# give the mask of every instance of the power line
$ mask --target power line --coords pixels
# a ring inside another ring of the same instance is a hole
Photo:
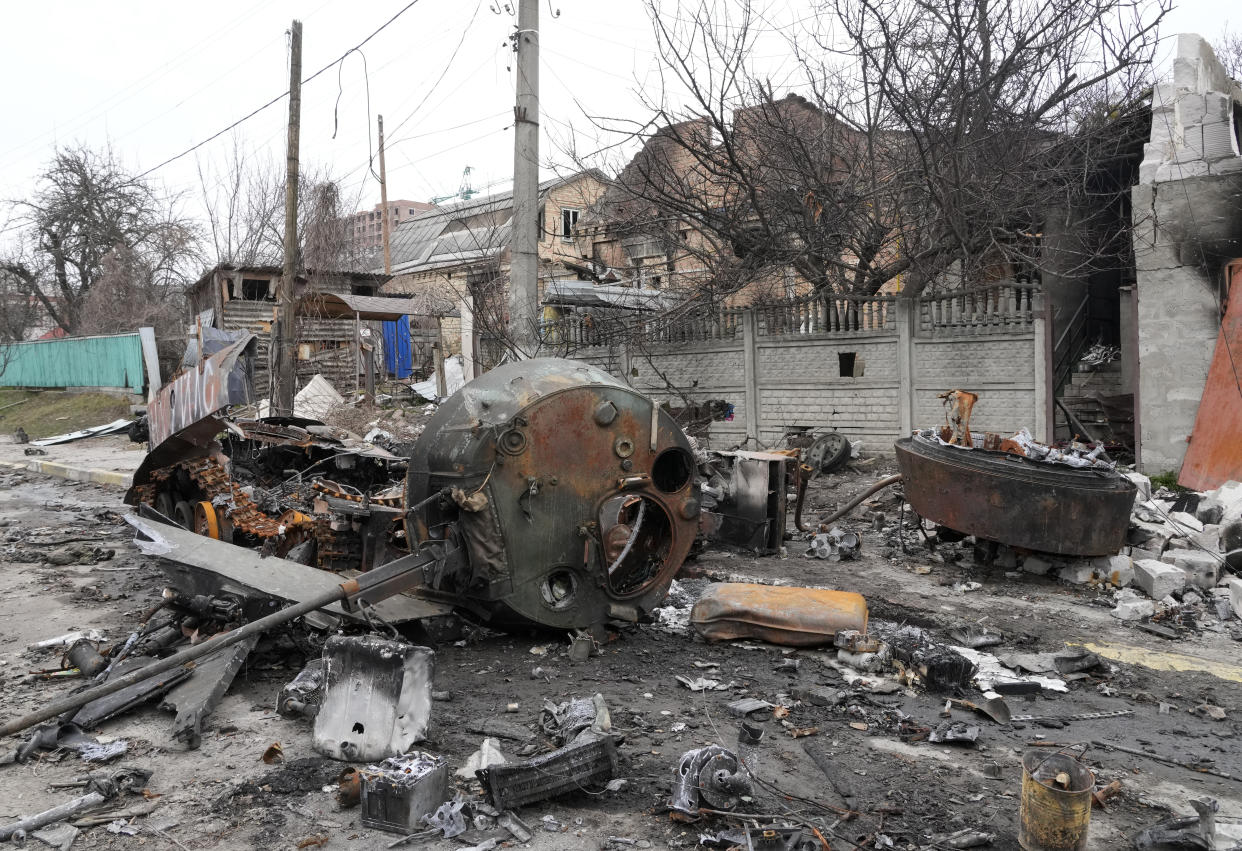
[[[178,160],[211,142],[288,96],[289,91],[287,90],[246,115],[214,134],[155,166],[137,175],[135,179],[141,179]],[[364,39],[337,58],[301,81],[303,85],[307,84],[341,62],[352,52],[358,50],[395,21],[408,10],[417,4],[421,0],[412,0],[388,20]]]

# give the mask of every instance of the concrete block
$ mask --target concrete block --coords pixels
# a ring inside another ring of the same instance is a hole
[[[1220,562],[1210,554],[1197,550],[1189,550],[1175,554],[1174,566],[1184,571],[1186,576],[1186,584],[1203,589],[1210,589],[1214,587],[1219,579]]]
[[[1221,121],[1202,125],[1201,148],[1202,159],[1210,163],[1238,156],[1238,152],[1232,124]]]
[[[1152,600],[1138,598],[1118,601],[1117,605],[1110,613],[1113,617],[1123,621],[1136,621],[1148,618],[1155,614],[1155,604]]]
[[[1209,495],[1204,495],[1200,500],[1196,510],[1196,517],[1205,527],[1210,524],[1220,524],[1224,511],[1224,504],[1218,499]]]
[[[1220,522],[1242,518],[1242,483],[1230,480],[1224,483],[1214,490],[1209,492],[1206,496],[1219,502],[1222,506],[1222,514],[1221,519],[1215,522]]]
[[[1160,600],[1173,593],[1184,589],[1187,579],[1186,572],[1177,566],[1154,560],[1144,559],[1134,563],[1134,584],[1153,600]]]
[[[1142,559],[1150,559],[1159,560],[1160,554],[1156,552],[1139,547],[1126,547],[1126,554],[1131,557],[1132,561],[1136,561]]]
[[[1232,102],[1231,95],[1224,92],[1210,91],[1203,95],[1204,109],[1204,123],[1230,122],[1232,118],[1231,106]]]
[[[1198,93],[1186,93],[1177,98],[1175,109],[1177,119],[1183,126],[1203,124],[1206,113],[1205,96]]]
[[[1115,587],[1122,588],[1129,586],[1133,582],[1134,574],[1132,559],[1126,554],[1106,557],[1096,557],[1092,562],[1096,575],[1103,578]]]
[[[1175,162],[1162,164],[1157,170],[1152,182],[1157,183],[1164,183],[1183,180],[1188,178],[1205,176],[1211,173],[1209,165],[1206,161],[1197,158],[1197,149],[1196,156]]]
[[[1122,475],[1134,484],[1138,490],[1137,499],[1141,501],[1146,501],[1151,499],[1151,482],[1149,477],[1137,472],[1129,472]]]
[[[1163,524],[1148,523],[1144,521],[1133,520],[1127,532],[1127,543],[1158,554],[1163,552],[1172,536]]]
[[[1236,617],[1242,618],[1242,579],[1233,578],[1228,581],[1227,586],[1229,593],[1230,604]]]
[[[1096,573],[1095,566],[1091,561],[1083,560],[1077,560],[1060,569],[1057,576],[1064,581],[1074,584],[1086,584],[1095,579]]]
[[[1045,575],[1051,570],[1052,566],[1051,562],[1038,556],[1030,555],[1023,560],[1022,567],[1023,571],[1036,575]]]
[[[1209,166],[1209,173],[1213,175],[1234,174],[1232,173],[1242,172],[1242,156],[1225,159],[1211,163]],[[1156,178],[1153,176],[1150,182],[1154,182]]]

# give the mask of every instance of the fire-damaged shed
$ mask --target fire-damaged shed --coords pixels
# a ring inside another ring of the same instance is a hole
[[[269,342],[277,316],[277,296],[281,272],[280,266],[234,266],[221,264],[208,271],[188,289],[187,296],[196,324],[228,331],[245,331],[256,335],[255,388],[268,387]],[[402,315],[391,308],[395,299],[383,299],[387,303],[383,317],[357,317],[354,311],[330,310],[319,301],[308,301],[299,308],[297,318],[295,368],[299,386],[319,373],[339,388],[353,388],[367,361],[359,353],[377,355],[382,332],[379,320]],[[389,276],[374,273],[310,270],[295,279],[295,297],[301,302],[309,295],[372,298]]]

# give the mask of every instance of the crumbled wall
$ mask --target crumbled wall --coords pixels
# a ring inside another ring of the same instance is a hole
[[[1140,468],[1149,473],[1176,471],[1182,463],[1194,424],[1220,324],[1218,287],[1223,262],[1242,255],[1242,163],[1238,139],[1242,93],[1237,82],[1229,79],[1207,43],[1197,35],[1180,34],[1172,81],[1161,82],[1153,91],[1151,134],[1140,169],[1140,182],[1132,189],[1138,327],[1138,445]]]

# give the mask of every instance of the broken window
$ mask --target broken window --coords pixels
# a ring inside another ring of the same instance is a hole
[[[270,281],[267,279],[251,279],[243,278],[242,283],[242,299],[247,300],[267,300],[270,296]]]
[[[580,212],[579,210],[570,208],[564,208],[561,212],[561,238],[567,241],[573,238],[573,230],[578,220]]]

